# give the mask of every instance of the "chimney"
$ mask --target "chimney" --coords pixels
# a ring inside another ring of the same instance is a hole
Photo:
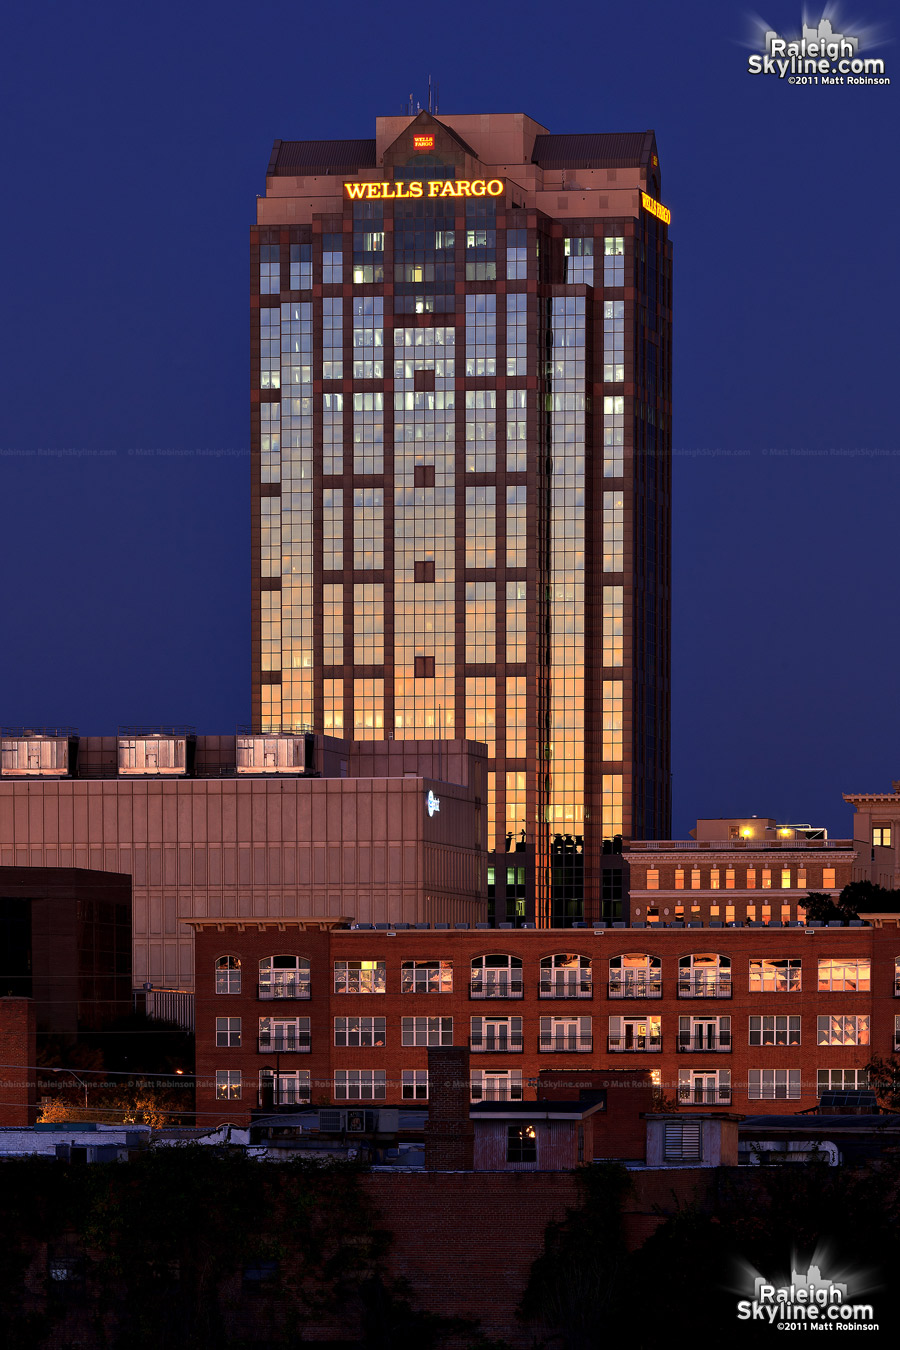
[[[429,1105],[428,1119],[424,1128],[425,1170],[473,1171],[474,1141],[474,1124],[469,1118],[470,1102],[469,1052],[467,1047],[428,1047]]]

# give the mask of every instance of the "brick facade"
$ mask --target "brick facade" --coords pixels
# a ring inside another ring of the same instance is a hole
[[[197,955],[197,1104],[200,1121],[246,1121],[258,1102],[260,1071],[309,1073],[308,1099],[315,1105],[362,1101],[399,1105],[417,1100],[428,1065],[428,1046],[403,1044],[403,1018],[452,1019],[452,1046],[471,1045],[470,1071],[484,1073],[482,1097],[504,1090],[490,1073],[515,1075],[523,1100],[535,1099],[542,1070],[651,1070],[667,1102],[754,1114],[761,1111],[791,1113],[816,1105],[821,1086],[859,1086],[871,1056],[891,1054],[900,1004],[895,997],[895,964],[900,958],[897,929],[866,927],[655,928],[480,931],[449,929],[409,930],[326,928],[326,921],[194,921]],[[257,962],[284,952],[309,961],[308,998],[259,999]],[[309,1047],[278,1053],[258,1049],[259,1018],[277,1016],[308,1018]],[[581,956],[580,997],[546,997],[541,960],[559,953]],[[402,992],[403,962],[450,962],[452,992]],[[489,953],[521,961],[507,985],[495,984],[489,997],[470,985],[472,965]],[[335,963],[372,963],[365,978],[383,979],[383,992],[335,992]],[[229,954],[240,961],[240,993],[216,993],[216,960]],[[382,1018],[359,1028],[370,1045],[335,1045],[335,1019]],[[371,1074],[361,1097],[335,1095],[337,1074]],[[217,1044],[217,1017],[239,1019],[240,1044]],[[541,1018],[566,1018],[574,1029],[543,1039]],[[216,1072],[239,1074],[229,1082],[241,1096],[216,1098]],[[441,1022],[412,1024],[421,1036],[440,1036]],[[711,984],[709,965],[684,966],[686,960],[719,957]],[[424,1076],[417,1086],[403,1079],[415,1070]],[[491,1019],[522,1019],[505,1027]]]
[[[34,1004],[29,998],[0,997],[0,1092],[0,1126],[29,1126],[34,1124],[36,1117],[36,1025]]]

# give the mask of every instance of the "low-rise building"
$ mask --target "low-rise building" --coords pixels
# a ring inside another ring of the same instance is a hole
[[[669,924],[537,930],[440,925],[356,925],[329,919],[193,919],[197,958],[197,1119],[246,1123],[254,1111],[311,1106],[405,1105],[430,1102],[429,1047],[465,1047],[470,1058],[465,1073],[471,1103],[535,1101],[542,1071],[649,1071],[665,1108],[755,1112],[761,1107],[785,1114],[816,1107],[822,1092],[862,1088],[870,1059],[892,1053],[900,1035],[900,946],[897,928],[772,924],[759,927]]]

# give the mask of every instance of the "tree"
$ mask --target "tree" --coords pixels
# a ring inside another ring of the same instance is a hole
[[[829,894],[823,893],[810,892],[805,903],[806,921],[818,921],[824,923],[837,920],[843,922],[849,919],[859,917],[854,910],[847,910],[835,903]]]
[[[900,1111],[900,1057],[893,1055],[889,1057],[874,1056],[865,1067],[871,1089],[875,1091],[878,1104],[883,1110],[895,1112]]]
[[[886,888],[867,880],[848,883],[843,889],[839,898],[839,906],[844,909],[853,910],[853,917],[857,917],[860,912],[897,912],[900,908],[900,891]]]
[[[42,1105],[41,1122],[89,1121],[107,1124],[140,1124],[158,1128],[180,1124],[192,1119],[192,1101],[174,1089],[145,1085],[120,1085],[105,1083],[88,1084],[86,1107],[84,1089],[74,1085],[68,1085],[52,1100]]]

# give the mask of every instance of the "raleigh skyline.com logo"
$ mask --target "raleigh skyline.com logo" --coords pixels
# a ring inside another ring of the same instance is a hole
[[[870,1287],[871,1281],[860,1275],[845,1271],[830,1279],[822,1273],[823,1255],[816,1254],[804,1274],[797,1267],[797,1260],[793,1261],[789,1283],[778,1284],[761,1276],[749,1266],[744,1266],[742,1284],[747,1293],[752,1287],[752,1297],[738,1299],[736,1320],[758,1322],[779,1330],[860,1330],[879,1331],[879,1325],[874,1319],[873,1303],[852,1301],[851,1283],[859,1289]]]
[[[875,29],[861,28],[855,33],[842,32],[835,8],[828,6],[815,26],[804,16],[800,35],[785,37],[759,21],[755,21],[758,31],[753,43],[764,48],[748,58],[748,74],[773,75],[793,85],[849,86],[854,85],[890,85],[890,79],[886,76],[884,59],[860,55],[864,48],[870,48],[883,40]]]

